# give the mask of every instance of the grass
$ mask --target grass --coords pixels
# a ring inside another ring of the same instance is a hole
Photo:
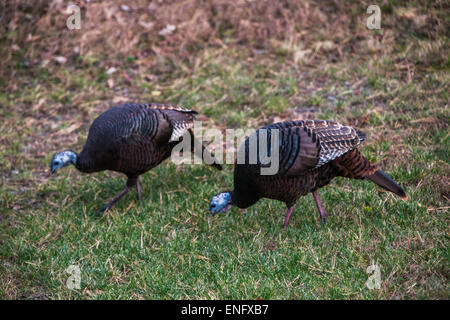
[[[127,196],[116,208],[104,215],[94,213],[108,197],[123,187],[124,179],[113,179],[112,174],[99,174],[94,178],[78,177],[72,168],[60,178],[38,191],[41,207],[25,211],[20,217],[13,215],[5,222],[10,225],[10,239],[1,250],[8,259],[4,265],[4,284],[9,290],[20,281],[21,294],[29,298],[171,299],[206,298],[212,299],[269,298],[307,299],[328,298],[400,298],[404,295],[417,298],[445,297],[446,239],[445,217],[441,211],[430,211],[413,200],[418,198],[417,192],[408,189],[411,200],[403,202],[379,191],[368,182],[336,181],[333,186],[320,192],[332,216],[322,227],[310,196],[302,198],[298,203],[288,231],[281,229],[285,207],[279,202],[264,200],[242,213],[236,209],[212,219],[207,216],[208,200],[214,192],[230,184],[231,171],[218,174],[202,166],[181,168],[167,164],[144,176],[145,201],[137,206],[134,193]],[[364,270],[375,260],[381,265],[383,285],[380,290],[368,290],[364,284],[368,276]],[[68,276],[64,271],[72,263],[82,269],[82,288],[78,291],[70,291],[64,286]],[[408,174],[395,175],[399,181],[407,180]],[[14,263],[18,259],[24,262],[20,265]]]
[[[418,299],[449,299],[449,136],[449,96],[448,31],[440,28],[448,18],[438,5],[385,5],[381,31],[368,31],[362,23],[366,6],[333,4],[336,15],[330,14],[321,2],[308,2],[284,17],[289,20],[276,24],[271,14],[250,25],[236,25],[225,10],[210,28],[195,23],[195,28],[206,28],[182,44],[178,34],[162,40],[154,30],[137,33],[140,38],[133,46],[125,33],[118,34],[112,29],[102,30],[103,43],[88,33],[73,34],[63,46],[59,38],[66,30],[43,24],[53,11],[34,12],[37,40],[29,40],[27,30],[13,26],[24,19],[18,8],[0,42],[0,49],[8,48],[0,65],[5,90],[0,93],[0,229],[0,299]],[[102,215],[95,211],[124,187],[125,177],[115,173],[80,174],[72,166],[48,177],[48,164],[53,153],[69,148],[79,152],[84,144],[91,121],[110,106],[126,101],[170,101],[198,110],[206,128],[255,128],[271,122],[307,118],[330,119],[356,126],[369,136],[361,149],[363,154],[404,186],[409,197],[407,202],[379,190],[373,183],[338,178],[318,192],[327,211],[333,214],[323,226],[311,195],[303,197],[297,203],[288,230],[281,229],[286,208],[281,202],[265,199],[246,210],[234,209],[211,219],[206,209],[213,194],[233,187],[233,167],[227,164],[222,173],[205,166],[177,166],[168,161],[142,176],[143,201],[139,204],[134,189],[110,211]],[[94,3],[86,10],[86,24],[97,28],[122,27],[114,18],[96,25],[102,14],[92,10],[109,10],[107,5]],[[364,285],[370,275],[365,271],[375,260],[381,267],[381,289],[370,290]],[[69,275],[65,270],[73,264],[81,268],[81,289],[71,291],[65,286]],[[289,34],[299,38],[284,38],[279,30],[258,42],[265,18],[271,26],[288,25]],[[318,28],[312,22],[323,16],[332,16]],[[52,59],[59,54],[69,58],[63,66]],[[160,17],[176,8],[160,6]],[[107,50],[117,37],[117,51]],[[65,20],[53,14],[56,26]],[[151,43],[156,54],[145,55]],[[81,53],[72,58],[76,46],[81,46]],[[112,65],[119,69],[113,74],[106,72]],[[188,19],[180,28],[188,28],[192,21]],[[303,11],[305,19],[292,18]],[[269,14],[253,9],[252,14]],[[138,22],[140,11],[132,13]],[[194,50],[187,56],[183,50]]]

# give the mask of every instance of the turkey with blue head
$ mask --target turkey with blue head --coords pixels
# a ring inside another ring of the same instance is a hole
[[[212,166],[221,171],[222,167],[202,143],[196,140],[191,129],[197,112],[193,110],[186,109],[169,104],[146,103],[136,104],[129,103],[116,106],[111,108],[100,115],[94,120],[89,130],[87,140],[80,154],[67,150],[57,153],[53,157],[50,164],[50,168],[52,175],[56,170],[69,165],[74,165],[80,172],[89,173],[109,170],[124,173],[127,177],[126,187],[100,210],[105,211],[111,207],[133,187],[136,186],[139,202],[141,199],[141,190],[139,182],[139,176],[155,167],[170,156],[173,148],[181,141],[184,134],[188,133],[191,138],[191,151],[203,159],[203,154],[214,159]]]
[[[331,121],[319,120],[301,121],[290,121],[272,124],[259,129],[245,140],[238,152],[244,155],[241,161],[236,160],[234,171],[234,190],[221,192],[213,197],[210,203],[209,210],[213,216],[218,213],[228,211],[233,205],[242,208],[248,208],[262,198],[267,198],[282,201],[286,204],[287,210],[283,227],[287,227],[295,204],[299,197],[312,192],[323,222],[328,215],[323,208],[318,195],[318,189],[325,186],[336,177],[344,177],[354,179],[369,179],[384,189],[406,199],[407,197],[404,191],[399,185],[362,155],[357,148],[366,138],[365,134],[357,129]],[[272,174],[262,174],[262,170],[274,164],[262,161],[263,157],[276,160],[276,171]],[[255,161],[250,161],[252,152],[256,152]],[[260,151],[261,147],[265,142],[266,154]],[[256,141],[256,147],[252,149],[250,141]]]

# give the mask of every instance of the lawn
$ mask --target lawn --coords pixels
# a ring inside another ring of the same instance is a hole
[[[62,3],[42,1],[33,6],[22,0],[1,5],[4,13],[0,26],[0,161],[0,299],[449,299],[449,199],[450,195],[449,116],[450,67],[449,32],[450,17],[442,2],[384,1],[381,7],[381,30],[368,30],[366,24],[368,2],[284,1],[176,1],[172,4],[129,1],[126,8],[112,2],[82,2],[81,30],[66,29],[67,11]],[[138,203],[135,189],[127,195],[111,210],[103,214],[96,211],[124,187],[125,176],[111,172],[81,174],[72,166],[49,176],[49,163],[53,153],[68,149],[80,152],[93,119],[112,105],[125,102],[170,102],[197,110],[205,128],[256,128],[272,122],[295,119],[328,119],[357,127],[368,135],[360,151],[403,186],[409,198],[405,202],[370,182],[338,178],[319,192],[325,209],[333,215],[322,225],[312,195],[299,198],[287,230],[282,229],[286,208],[282,202],[265,199],[246,210],[235,209],[211,218],[207,211],[210,197],[233,186],[233,167],[227,163],[221,172],[204,165],[176,165],[169,160],[141,177],[143,202]],[[381,287],[369,289],[365,282],[373,275],[366,269],[375,263],[380,267]],[[80,289],[68,289],[68,266],[80,268]]]

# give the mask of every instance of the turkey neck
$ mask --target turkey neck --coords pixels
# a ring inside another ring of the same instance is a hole
[[[239,190],[237,191],[235,190],[230,192],[231,196],[231,204],[236,206],[242,209],[248,208],[249,207],[256,203],[261,197],[253,192],[248,192],[250,191],[244,192],[243,190]]]
[[[85,173],[89,173],[97,171],[98,171],[102,170],[100,169],[95,168],[93,158],[89,156],[89,153],[85,150],[87,149],[83,149],[81,153],[77,155],[75,166],[78,170]]]

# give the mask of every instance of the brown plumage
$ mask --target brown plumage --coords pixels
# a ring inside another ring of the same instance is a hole
[[[79,156],[71,151],[65,151],[54,156],[51,165],[52,172],[61,167],[72,164],[80,171],[88,173],[109,170],[124,173],[128,178],[125,189],[103,208],[103,211],[108,209],[132,187],[136,186],[140,201],[140,188],[138,176],[153,168],[169,157],[173,148],[182,140],[182,136],[188,131],[191,136],[191,149],[197,155],[202,155],[205,148],[202,144],[202,152],[194,149],[194,137],[191,130],[197,112],[168,104],[161,104],[152,103],[148,104],[124,104],[113,107],[103,113],[94,120],[90,128],[87,140]],[[217,162],[212,165],[218,169],[222,168]]]
[[[334,122],[321,120],[308,120],[277,123],[269,125],[258,130],[254,133],[260,143],[267,143],[269,152],[273,154],[275,146],[271,146],[271,137],[276,129],[279,134],[279,169],[274,175],[261,175],[261,168],[269,165],[262,165],[259,155],[256,164],[249,164],[249,137],[240,148],[240,152],[245,152],[245,163],[235,163],[234,178],[234,190],[217,195],[211,203],[210,209],[213,214],[225,211],[235,204],[240,208],[246,208],[252,205],[262,198],[276,199],[285,202],[288,208],[284,225],[287,226],[294,206],[299,197],[312,192],[317,204],[321,216],[325,221],[326,215],[318,198],[317,189],[327,185],[335,177],[340,176],[355,179],[369,179],[385,189],[407,199],[404,190],[362,155],[356,148],[365,140],[365,134],[357,129]],[[228,207],[222,207],[216,203],[225,203],[224,199],[229,199]],[[261,135],[262,131],[268,132],[266,136]]]

